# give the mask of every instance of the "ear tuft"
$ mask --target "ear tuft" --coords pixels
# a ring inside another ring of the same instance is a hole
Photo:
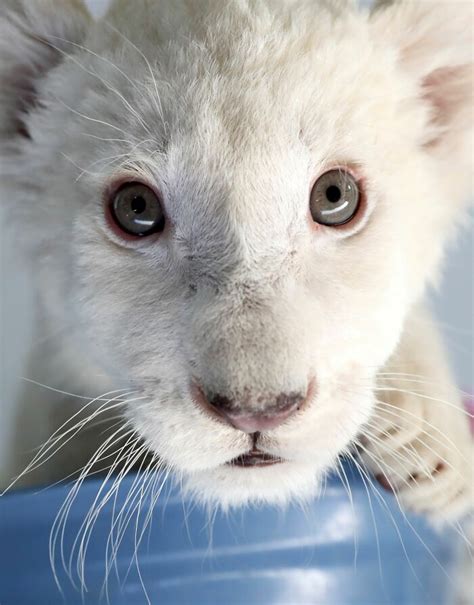
[[[90,17],[84,5],[78,0],[1,0],[0,17],[0,139],[11,139],[16,136],[28,137],[27,114],[38,103],[37,88],[39,82],[46,74],[63,60],[65,54],[73,48],[69,42],[78,43],[82,41],[90,23]]]
[[[424,137],[424,145],[430,152],[445,156],[453,153],[458,156],[469,153],[473,126],[473,91],[474,87],[473,42],[474,4],[471,0],[461,0],[457,2],[433,0],[402,0],[396,1],[378,0],[371,18],[374,30],[381,43],[395,46],[401,68],[415,80],[419,98],[425,100],[429,108],[431,118],[426,126]]]

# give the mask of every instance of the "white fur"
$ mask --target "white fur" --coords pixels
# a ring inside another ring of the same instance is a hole
[[[96,373],[105,374],[112,388],[130,384],[148,398],[125,412],[146,443],[183,479],[184,486],[202,500],[219,501],[223,506],[309,497],[316,492],[319,480],[377,412],[374,391],[379,371],[414,372],[435,383],[426,394],[434,399],[448,400],[459,409],[424,399],[405,394],[390,400],[424,419],[423,429],[413,435],[421,465],[426,456],[419,439],[440,430],[447,440],[437,454],[456,469],[444,486],[452,496],[438,506],[426,485],[405,498],[408,505],[442,517],[466,512],[472,463],[468,427],[442,355],[431,355],[432,339],[411,320],[429,282],[435,280],[446,240],[461,218],[471,185],[472,155],[472,4],[402,1],[364,14],[342,0],[117,1],[104,21],[93,25],[76,2],[57,3],[25,0],[0,8],[0,77],[11,84],[0,95],[4,196],[12,199],[33,257],[49,325],[69,326],[58,343],[57,373],[86,375],[89,392]],[[267,396],[304,389],[313,375],[318,388],[312,404],[280,427],[263,435],[259,448],[289,460],[282,465],[256,469],[231,468],[224,463],[249,450],[249,437],[206,416],[191,400],[190,385],[192,378],[218,391]],[[110,181],[125,174],[148,180],[161,191],[171,230],[143,245],[125,244],[109,230],[103,214],[102,193]],[[365,182],[366,208],[363,218],[348,230],[313,229],[307,216],[310,183],[329,167],[347,165]],[[34,93],[35,102],[19,115],[18,95],[26,88]],[[401,448],[396,421],[393,439],[385,441],[389,450]],[[388,475],[395,462],[388,456],[377,468]],[[14,134],[23,120],[31,138]],[[461,458],[447,444],[453,440],[462,452]]]

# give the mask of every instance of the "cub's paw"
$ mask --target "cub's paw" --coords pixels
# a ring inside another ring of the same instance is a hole
[[[392,391],[383,393],[371,419],[364,428],[360,440],[361,456],[365,465],[375,476],[384,489],[394,492],[401,506],[408,510],[426,515],[436,522],[454,521],[467,515],[473,508],[473,461],[474,447],[470,436],[468,418],[462,408],[427,395]]]

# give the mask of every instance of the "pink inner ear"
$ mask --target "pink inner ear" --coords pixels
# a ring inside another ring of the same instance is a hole
[[[429,148],[436,146],[445,131],[455,125],[456,118],[462,111],[464,106],[472,101],[471,78],[471,65],[466,65],[437,69],[424,79],[422,86],[422,97],[429,102],[432,107],[431,125],[434,131],[433,136],[424,144]]]

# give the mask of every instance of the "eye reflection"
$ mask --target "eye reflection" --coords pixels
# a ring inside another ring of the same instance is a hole
[[[355,217],[359,206],[360,198],[360,194],[358,186],[351,174],[343,170],[330,170],[322,175],[316,182],[313,187],[310,198],[310,208],[312,217],[314,221],[320,224],[328,226],[339,226],[347,223]]]
[[[110,210],[115,223],[126,234],[144,237],[159,232],[163,231],[165,224],[165,218],[161,203],[157,195],[148,187],[140,183],[127,183],[118,190],[111,201]]]

